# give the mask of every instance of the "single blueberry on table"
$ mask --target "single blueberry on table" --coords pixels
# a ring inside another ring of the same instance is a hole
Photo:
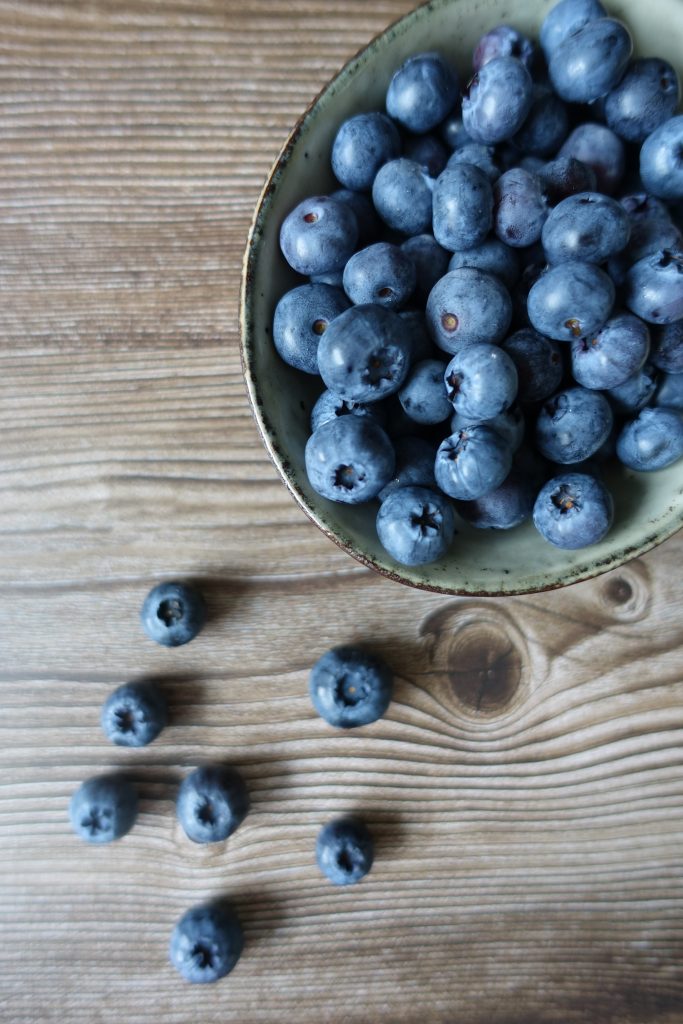
[[[679,410],[683,410],[683,373],[662,373],[655,394],[653,404]]]
[[[593,334],[601,328],[611,314],[615,296],[615,285],[605,272],[591,264],[575,261],[569,261],[550,268],[543,273],[530,289],[527,306],[529,318],[533,327],[542,334],[557,341],[570,341],[576,338]]]
[[[342,270],[354,251],[358,237],[358,225],[355,213],[347,204],[326,196],[314,196],[304,200],[295,207],[283,221],[280,232],[280,246],[285,259],[294,270],[305,276],[324,274]]]
[[[616,200],[597,192],[585,192],[564,199],[549,214],[543,226],[541,238],[544,250],[549,263],[554,264],[574,260],[597,264],[605,262],[608,258],[624,249],[630,238],[630,222],[627,213]]]
[[[439,245],[452,252],[477,246],[485,240],[491,229],[493,221],[493,193],[490,181],[481,169],[471,164],[458,164],[446,168],[436,181],[433,194],[433,233]]]
[[[520,167],[516,167],[507,171],[498,179],[493,188],[494,204],[494,230],[499,239],[507,245],[517,248],[531,246],[541,238],[543,226],[549,213],[549,207],[543,191],[541,180],[537,175]]]
[[[299,286],[285,293],[276,306],[273,323],[273,344],[284,362],[306,373],[318,375],[317,351],[320,338],[332,320],[351,305],[343,290],[324,284],[314,283]]]
[[[305,459],[307,475],[311,485],[316,492],[327,499],[348,504],[358,504],[375,498],[391,480],[395,465],[394,449],[384,430],[377,423],[366,417],[346,416],[323,424],[311,436],[306,444]]]
[[[385,224],[397,231],[410,236],[424,233],[432,226],[432,195],[434,180],[427,175],[417,162],[403,157],[384,164],[375,177],[372,189],[372,197],[375,208]]]
[[[401,151],[401,142],[399,132],[393,121],[383,113],[374,112],[355,115],[344,122],[339,129],[333,143],[331,157],[332,170],[338,180],[345,188],[357,191],[369,191],[379,168],[385,163],[399,156]]]
[[[540,30],[540,43],[548,61],[553,53],[562,42],[582,29],[590,22],[606,17],[607,12],[599,0],[562,0],[553,6],[545,17]]]
[[[675,374],[683,374],[683,320],[653,329],[653,345],[651,359],[652,364],[659,369],[668,373]]]
[[[447,396],[457,413],[469,423],[477,423],[490,420],[510,407],[514,401],[517,394],[518,379],[515,365],[509,355],[498,346],[486,343],[466,346],[456,353],[446,368],[444,376]]]
[[[587,122],[577,126],[572,132],[559,150],[558,158],[573,158],[581,162],[594,171],[597,184],[597,190],[612,196],[617,190],[624,176],[625,166],[625,150],[623,142],[613,131],[604,125],[592,122]],[[594,190],[595,186],[588,186],[586,190]]]
[[[454,353],[467,344],[489,342],[494,344],[504,338],[512,318],[512,303],[509,293],[497,277],[474,268],[463,267],[448,273],[436,283],[427,300],[426,314],[428,327],[437,346],[447,352]]]
[[[359,305],[375,304],[394,311],[405,305],[415,289],[416,281],[416,270],[413,261],[398,247],[386,242],[378,242],[355,253],[346,264],[343,275],[344,290],[354,304]]]
[[[466,249],[460,249],[453,253],[447,266],[439,276],[443,276],[447,270],[456,270],[462,267],[471,267],[498,277],[508,290],[513,289],[519,280],[521,271],[519,257],[517,251],[495,237],[489,237],[477,247]]]
[[[196,769],[183,779],[179,789],[176,804],[177,817],[188,838],[197,843],[219,842],[228,838],[242,823],[249,809],[249,798],[244,780],[236,769],[221,765],[206,765]]]
[[[555,477],[546,483],[539,493],[534,506],[533,515],[534,524],[544,539],[560,549],[575,550],[597,543],[607,534],[613,522],[614,506],[611,495],[604,485],[593,476],[585,473],[568,472]]]
[[[564,39],[553,51],[549,60],[549,76],[556,93],[565,101],[575,103],[590,103],[605,95],[617,86],[623,76],[632,54],[633,42],[630,33],[623,23],[611,18],[603,18],[588,22],[582,29]]]
[[[558,343],[547,338],[531,328],[523,328],[513,334],[502,343],[501,347],[512,360],[516,367],[518,378],[518,401],[523,402],[537,402],[549,397],[557,390],[562,380],[564,369],[562,357]]]
[[[425,174],[434,179],[444,170],[448,159],[448,153],[443,143],[434,135],[418,135],[407,138],[404,143],[404,156],[417,163]]]
[[[606,390],[606,394],[614,411],[619,414],[626,415],[639,411],[647,405],[653,397],[659,382],[659,375],[655,367],[647,362],[642,368],[617,387]]]
[[[310,426],[312,433],[324,423],[346,415],[353,415],[361,417],[369,417],[377,422],[380,426],[384,427],[387,420],[386,410],[381,402],[367,403],[362,403],[345,400],[328,389],[325,389],[316,401],[311,412]]]
[[[343,188],[330,193],[332,198],[347,205],[352,210],[356,217],[358,228],[358,247],[364,247],[376,240],[380,229],[380,223],[371,199],[365,192],[356,191],[349,189]]]
[[[585,163],[572,156],[563,156],[547,163],[537,172],[540,180],[543,193],[549,206],[555,206],[569,196],[584,192],[595,191],[597,186],[597,177],[595,171]]]
[[[436,127],[452,110],[457,98],[459,84],[455,72],[438,53],[430,52],[409,57],[393,76],[387,92],[386,105],[388,114],[413,133],[426,133]]]
[[[158,584],[150,591],[143,602],[140,614],[141,623],[144,630],[151,639],[163,646],[172,647],[184,645],[195,638],[204,626],[207,614],[205,602],[200,592],[188,583],[176,581]]]
[[[496,152],[494,146],[489,146],[479,143],[471,142],[456,150],[449,158],[446,167],[452,168],[462,163],[469,164],[477,167],[484,172],[489,181],[493,184],[501,174],[501,170],[496,161]]]
[[[393,672],[382,658],[353,645],[342,645],[328,651],[314,664],[309,677],[309,693],[315,710],[326,722],[337,728],[348,729],[373,723],[384,715],[390,703],[393,689]]]
[[[630,469],[645,472],[655,471],[667,467],[683,457],[683,414],[677,409],[662,407],[642,409],[637,417],[624,426],[617,440],[617,457]]]
[[[422,488],[436,488],[436,482],[434,474],[434,468],[436,452],[436,444],[419,437],[408,435],[398,438],[395,442],[395,467],[393,477],[378,495],[380,501],[384,501],[399,487],[416,486]]]
[[[523,153],[541,157],[548,157],[555,154],[569,133],[569,116],[567,107],[548,85],[542,83],[534,85],[532,106],[528,115],[522,126],[512,139],[513,144]]]
[[[445,496],[436,491],[416,486],[404,486],[396,489],[383,501],[377,516],[376,525],[378,537],[385,550],[399,563],[411,566],[428,564],[444,556],[450,547],[455,531],[454,513],[451,504]]]
[[[518,58],[531,72],[535,56],[535,46],[531,39],[512,26],[504,24],[500,24],[483,35],[475,46],[472,62],[474,73],[478,72],[484,65],[496,58],[504,56]]]
[[[154,683],[147,681],[141,681],[120,686],[108,697],[102,708],[100,718],[101,726],[107,739],[119,746],[142,747],[150,743],[162,732],[167,720],[167,703],[162,693]]]
[[[486,63],[473,77],[466,88],[462,101],[462,115],[464,128],[474,141],[489,145],[499,143],[511,138],[520,130],[530,112],[533,100],[533,81],[525,64],[516,58],[502,55]]]
[[[465,427],[444,440],[438,448],[435,464],[435,473],[437,484],[446,495],[459,500],[476,500],[499,486],[508,475],[512,464],[512,454],[509,444],[492,428],[484,423]]]
[[[640,175],[647,191],[662,199],[672,201],[683,199],[683,114],[667,120],[648,136],[642,146],[640,156]]]
[[[137,814],[137,792],[131,782],[123,776],[116,774],[109,774],[94,777],[84,781],[72,796],[69,807],[70,822],[75,833],[87,842],[95,844],[107,843],[120,838],[129,832],[135,821]]]
[[[217,903],[194,907],[186,912],[175,925],[171,937],[169,951],[170,962],[185,980],[191,983],[212,983],[229,974],[238,962],[244,946],[243,932],[236,914],[226,906]]]
[[[650,346],[649,328],[641,319],[631,314],[620,312],[612,316],[595,335],[577,339],[571,343],[572,372],[576,381],[586,389],[607,389],[616,387],[640,370],[648,357]]]
[[[534,481],[514,466],[501,485],[475,501],[457,503],[456,508],[460,516],[473,527],[480,529],[491,529],[506,530],[511,529],[530,518],[532,513],[537,493]]]
[[[445,364],[442,360],[428,359],[413,365],[407,378],[398,394],[401,404],[408,416],[420,424],[437,424],[448,418],[452,411],[444,380]]]
[[[680,94],[680,85],[674,68],[666,61],[660,58],[641,58],[632,62],[620,82],[606,97],[604,103],[604,113],[608,126],[627,142],[641,143],[666,120],[673,115],[678,105]]]
[[[374,846],[372,838],[366,826],[356,818],[343,818],[331,821],[322,828],[318,835],[316,843],[316,858],[319,869],[333,884],[343,886],[357,883],[370,871],[374,858]]]
[[[322,336],[318,350],[319,371],[326,386],[344,400],[356,402],[374,402],[398,391],[407,376],[413,355],[413,337],[410,326],[393,311],[371,304],[352,306],[333,321]]]
[[[639,260],[626,273],[624,284],[624,303],[630,310],[649,323],[658,324],[670,324],[683,318],[683,249],[657,251]]]
[[[407,239],[400,246],[401,251],[410,257],[416,268],[416,283],[415,294],[425,299],[434,285],[448,270],[449,254],[436,240],[430,233],[422,233]]]
[[[581,462],[595,453],[608,438],[613,424],[612,410],[606,398],[599,391],[593,391],[577,386],[559,392],[544,402],[537,419],[535,431],[536,447],[545,458],[563,465]]]

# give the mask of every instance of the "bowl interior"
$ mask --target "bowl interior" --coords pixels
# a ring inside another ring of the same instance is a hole
[[[271,327],[275,305],[284,292],[302,281],[279,255],[279,226],[293,206],[308,195],[325,193],[337,187],[329,166],[330,145],[341,122],[356,112],[383,108],[386,90],[393,72],[410,53],[436,49],[453,62],[466,81],[473,46],[484,31],[503,21],[533,35],[555,0],[433,0],[389,28],[343,68],[302,117],[279,156],[258,205],[245,256],[241,313],[243,364],[250,398],[265,443],[283,479],[303,509],[328,535],[359,560],[396,579],[412,585],[452,593],[503,594],[535,591],[564,585],[599,574],[643,552],[673,534],[683,523],[683,466],[679,464],[653,474],[635,474],[623,468],[611,468],[604,477],[615,498],[616,518],[613,529],[601,543],[582,551],[561,551],[544,542],[529,522],[511,531],[480,531],[463,524],[447,557],[426,567],[411,568],[400,565],[384,552],[375,534],[376,503],[352,508],[320,498],[308,484],[303,460],[311,408],[322,388],[320,380],[297,373],[281,361],[271,342]],[[619,0],[608,5],[610,13],[625,20],[634,36],[637,56],[665,56],[683,75],[683,3],[679,0]]]

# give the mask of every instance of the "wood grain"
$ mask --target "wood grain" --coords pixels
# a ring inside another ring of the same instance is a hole
[[[454,1024],[672,1024],[683,1021],[683,724],[681,538],[610,576],[547,596],[496,601],[448,600],[407,590],[374,576],[335,548],[298,512],[265,456],[249,413],[240,371],[236,322],[239,268],[249,217],[270,164],[296,115],[346,58],[411,5],[405,0],[246,0],[117,0],[0,2],[0,427],[2,431],[0,535],[0,1019],[11,1024],[161,1021]],[[397,671],[396,698],[385,720],[354,735],[337,735],[314,716],[305,691],[310,662],[340,639],[364,642],[385,654]],[[247,931],[246,955],[230,979],[200,991],[181,983],[166,962],[172,923],[189,905],[218,894],[234,900]],[[252,794],[253,812],[228,843],[205,849],[187,842],[175,822],[172,799],[184,770],[213,757],[242,767]],[[104,849],[84,848],[68,831],[65,805],[80,779],[118,765],[140,780],[140,822],[126,840]],[[134,752],[109,747],[97,728],[99,706],[115,684],[142,676],[159,679],[171,702],[172,724],[150,749]],[[152,582],[172,575],[197,579],[208,597],[211,622],[197,642],[172,652],[156,648],[140,634],[136,611]],[[331,814],[361,812],[377,837],[378,855],[372,875],[354,891],[338,892],[321,881],[311,859],[316,831]]]

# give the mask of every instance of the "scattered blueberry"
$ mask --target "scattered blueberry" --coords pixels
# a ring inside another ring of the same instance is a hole
[[[474,141],[486,144],[496,144],[513,137],[521,128],[530,112],[533,100],[533,81],[524,63],[516,58],[509,56],[500,56],[489,61],[477,71],[469,83],[462,99],[462,115],[464,128]]]
[[[277,351],[285,362],[306,373],[318,375],[317,351],[320,338],[331,321],[350,306],[350,302],[342,290],[325,284],[316,283],[299,286],[287,292],[278,302],[273,319],[273,342]]]
[[[309,680],[309,692],[315,710],[329,724],[338,728],[347,729],[369,724],[379,719],[385,714],[391,699],[393,687],[393,673],[383,659],[352,645],[344,645],[329,650],[317,661],[311,670]]]
[[[512,314],[512,303],[508,292],[498,278],[473,268],[463,267],[448,273],[436,283],[428,298],[426,312],[428,328],[437,346],[447,352],[454,353],[466,344],[485,342],[495,343],[503,339],[508,329]]]
[[[642,409],[637,417],[625,425],[617,440],[617,457],[628,467],[637,471],[654,471],[667,467],[680,459],[683,455],[683,416],[678,409],[656,407]]]
[[[374,304],[361,304],[348,309],[332,322],[322,337],[318,349],[319,370],[326,386],[343,399],[355,402],[374,402],[398,391],[407,376],[412,355],[413,341],[410,330],[395,312]]]
[[[346,416],[323,424],[311,436],[306,444],[305,455],[306,470],[310,484],[317,493],[330,500],[350,504],[356,504],[373,499],[391,480],[395,464],[394,450],[386,434],[379,425],[367,417]]]
[[[532,325],[538,332],[558,341],[570,341],[575,338],[594,334],[603,326],[612,311],[615,295],[614,284],[605,272],[591,264],[571,260],[550,268],[543,273],[533,285],[528,295],[528,314]]]
[[[438,448],[435,464],[435,473],[437,484],[445,494],[459,500],[476,500],[501,485],[509,473],[512,463],[512,452],[506,441],[489,425],[479,424],[466,427],[445,439]]]
[[[541,454],[549,460],[563,465],[581,462],[595,453],[608,437],[612,428],[613,416],[608,400],[599,391],[593,391],[577,386],[559,392],[544,402],[536,423],[536,445]]]
[[[133,785],[123,776],[115,774],[95,776],[85,781],[72,796],[69,807],[69,815],[72,828],[79,837],[91,843],[106,843],[120,838],[131,830],[137,815],[137,793]]]
[[[401,149],[400,135],[394,122],[383,113],[374,112],[355,115],[343,123],[334,139],[331,156],[332,170],[338,180],[345,188],[357,191],[370,191],[377,172],[384,163],[399,156]]]
[[[334,885],[349,885],[357,883],[370,871],[374,857],[374,848],[372,838],[366,826],[354,817],[334,820],[325,825],[318,834],[316,845],[316,858],[319,869]]]
[[[346,203],[324,196],[318,196],[303,200],[285,218],[280,231],[280,244],[283,255],[292,268],[299,273],[308,276],[342,270],[354,252],[358,236],[358,226],[355,214]]]
[[[170,941],[169,956],[172,964],[185,980],[192,983],[212,983],[225,976],[233,970],[243,950],[244,940],[240,922],[233,911],[219,904],[196,906],[186,912],[175,925]]]
[[[446,168],[436,181],[433,194],[433,233],[438,243],[450,252],[474,247],[482,243],[488,235],[493,223],[493,192],[488,177],[480,168],[470,164],[458,164]]]
[[[533,511],[534,524],[545,540],[559,548],[573,550],[595,544],[605,536],[612,525],[614,513],[613,499],[603,483],[590,474],[569,472],[549,480],[537,496]]]
[[[177,817],[188,838],[197,843],[222,842],[235,832],[246,816],[249,808],[249,798],[244,780],[236,769],[220,765],[208,765],[197,768],[184,778],[179,788],[176,805]]]
[[[175,581],[159,584],[150,591],[143,602],[140,615],[142,626],[149,638],[164,646],[171,647],[184,645],[194,639],[202,629],[206,621],[206,605],[200,592],[188,583]]]
[[[381,544],[390,555],[401,564],[412,566],[428,564],[444,556],[450,547],[455,531],[454,515],[451,504],[445,496],[434,490],[416,486],[403,486],[392,491],[383,502],[378,513],[376,523],[377,533]]]
[[[167,703],[159,688],[151,682],[142,681],[121,685],[109,696],[102,707],[100,719],[103,731],[107,739],[120,746],[141,747],[150,743],[162,732],[167,720]]]

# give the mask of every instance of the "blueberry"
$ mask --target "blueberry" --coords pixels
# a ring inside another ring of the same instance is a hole
[[[390,227],[407,235],[417,235],[428,230],[432,223],[432,193],[434,182],[423,170],[417,162],[403,157],[384,164],[375,177],[372,189],[372,198],[376,209],[383,221]]]
[[[655,367],[646,362],[643,368],[635,373],[624,382],[616,387],[605,391],[613,408],[617,413],[626,414],[637,412],[647,405],[655,393],[658,383],[658,375]]]
[[[402,252],[409,256],[415,265],[416,273],[416,284],[415,293],[425,299],[436,282],[448,271],[449,253],[439,245],[433,235],[424,232],[407,239],[400,246]]]
[[[351,305],[343,290],[324,284],[315,283],[302,285],[287,292],[279,301],[275,311],[273,325],[273,341],[276,349],[283,360],[290,365],[309,374],[318,374],[317,351],[320,338],[332,320]]]
[[[625,151],[623,142],[611,129],[598,123],[586,122],[575,128],[561,147],[558,154],[559,158],[576,158],[594,171],[597,182],[597,190],[612,196],[617,190],[624,176],[625,164]]]
[[[530,328],[525,328],[516,332],[503,342],[501,347],[509,355],[516,367],[518,378],[518,399],[522,402],[537,402],[549,397],[558,389],[563,376],[563,361],[558,344]]]
[[[462,163],[469,164],[477,167],[484,172],[489,181],[493,184],[500,176],[501,170],[496,161],[495,147],[484,145],[480,143],[471,142],[456,150],[450,157],[447,163],[447,168],[452,168]]]
[[[443,143],[435,135],[416,135],[406,139],[404,145],[404,156],[417,163],[425,174],[432,178],[436,178],[445,168],[448,158],[448,153]]]
[[[528,298],[528,313],[532,326],[542,334],[559,341],[570,341],[574,338],[595,334],[604,324],[612,311],[615,294],[614,284],[605,272],[591,264],[571,261],[560,264],[545,271],[532,286]]]
[[[401,330],[409,344],[411,356],[411,362],[416,362],[428,358],[432,358],[438,354],[428,333],[424,311],[411,309],[402,311],[398,314],[402,324]],[[406,250],[409,254],[415,260],[414,251]],[[435,260],[440,259],[435,253]],[[418,267],[418,277],[421,272]]]
[[[683,200],[683,114],[668,119],[646,138],[640,152],[640,175],[647,191],[660,198],[667,200]]]
[[[548,261],[554,264],[574,260],[592,263],[602,263],[612,255],[624,249],[630,237],[630,223],[627,213],[616,200],[597,192],[586,192],[564,199],[551,211],[542,229],[542,243]]]
[[[679,321],[654,329],[651,361],[655,367],[668,373],[677,374],[683,373],[683,321]]]
[[[179,788],[176,804],[177,818],[188,838],[197,843],[206,843],[223,841],[233,834],[245,818],[249,809],[249,798],[244,780],[236,769],[220,765],[208,765],[197,768],[184,778]]]
[[[160,733],[166,724],[167,718],[167,706],[165,698],[156,685],[150,682],[141,682],[121,685],[109,696],[102,707],[100,719],[103,731],[107,739],[120,746],[137,747],[145,746],[153,741]]]
[[[597,0],[560,0],[547,14],[541,26],[540,33],[540,44],[548,60],[551,55],[564,40],[575,34],[591,21],[604,18],[607,13],[603,5]]]
[[[458,110],[450,115],[443,121],[439,127],[439,135],[450,150],[455,150],[473,141],[467,133],[464,127],[460,110]]]
[[[536,445],[541,454],[549,460],[563,465],[577,463],[589,458],[605,442],[612,428],[613,418],[610,406],[606,398],[599,391],[591,391],[581,387],[571,387],[557,393],[544,403],[536,423]]]
[[[475,46],[472,63],[474,72],[478,72],[485,64],[498,57],[512,57],[520,59],[531,72],[535,56],[535,47],[531,39],[513,27],[505,24],[500,24],[483,35]]]
[[[608,126],[622,138],[629,142],[640,143],[674,113],[678,104],[680,93],[679,81],[675,71],[668,62],[658,57],[632,61],[621,81],[605,98],[604,113]]]
[[[395,462],[394,450],[385,432],[372,419],[353,416],[347,416],[322,424],[309,438],[305,451],[306,470],[310,484],[317,493],[328,499],[349,504],[357,504],[375,498],[392,478]]]
[[[79,837],[91,843],[106,843],[120,838],[129,832],[135,821],[137,814],[137,793],[134,787],[125,777],[115,774],[95,776],[85,781],[72,796],[69,807],[69,815],[72,828]]]
[[[496,276],[505,286],[509,290],[515,287],[520,277],[520,263],[518,253],[495,237],[489,237],[477,247],[457,250],[452,256],[448,265],[440,276],[446,273],[446,269],[451,270],[456,270],[462,267],[471,267]]]
[[[654,471],[667,467],[680,459],[683,455],[683,417],[679,410],[661,407],[643,409],[635,419],[628,422],[621,431],[617,440],[617,457],[629,468],[638,471]]]
[[[331,156],[332,170],[336,177],[343,186],[354,191],[370,191],[377,172],[384,163],[399,156],[401,149],[400,135],[396,126],[391,119],[382,113],[373,112],[355,115],[343,123],[338,131],[333,143]]]
[[[409,374],[398,395],[401,404],[407,414],[418,423],[435,424],[447,419],[452,410],[444,382],[445,363],[440,360],[428,359],[413,365]]]
[[[663,373],[660,377],[654,399],[654,405],[666,407],[674,409],[683,410],[683,373]]]
[[[658,324],[669,324],[683,318],[683,248],[676,251],[664,250],[655,252],[641,259],[630,268],[625,277],[625,304],[633,312],[649,323]]]
[[[571,355],[573,376],[578,383],[589,389],[610,389],[623,383],[643,366],[649,353],[650,341],[648,326],[637,317],[627,313],[620,312],[612,316],[596,335],[573,340]]]
[[[514,406],[488,420],[482,421],[483,425],[488,426],[501,436],[513,453],[517,451],[523,442],[525,430],[525,423],[524,416],[519,406]],[[471,425],[472,421],[456,412],[453,412],[450,422],[450,433],[455,434]]]
[[[377,516],[376,527],[379,540],[386,551],[399,563],[411,566],[428,564],[444,556],[450,547],[455,531],[454,514],[451,504],[442,494],[424,487],[404,486],[396,489],[383,501]]]
[[[371,199],[366,193],[343,188],[335,191],[331,194],[331,198],[343,203],[351,209],[356,217],[358,229],[358,246],[363,247],[375,241],[380,229],[380,223]]]
[[[474,141],[486,144],[495,144],[511,138],[519,131],[530,112],[533,100],[533,81],[523,62],[513,57],[501,56],[486,63],[472,78],[463,96],[462,105],[462,115],[464,128]]]
[[[569,133],[569,115],[566,105],[559,99],[548,85],[542,83],[534,85],[532,106],[524,123],[512,140],[517,149],[527,154],[546,157],[555,154]]]
[[[577,103],[589,103],[600,98],[616,87],[623,76],[632,54],[633,44],[629,31],[623,23],[611,18],[603,18],[588,22],[582,29],[563,40],[553,51],[549,60],[549,76],[555,91],[565,101]]]
[[[622,197],[619,202],[627,214],[631,228],[629,241],[624,251],[626,262],[624,272],[635,262],[643,257],[661,249],[683,248],[683,240],[680,232],[673,223],[668,210],[663,202],[645,193],[638,193]]]
[[[471,248],[483,243],[493,224],[493,194],[491,185],[485,173],[479,168],[470,164],[458,164],[445,170],[436,181],[433,194],[433,233],[438,243],[451,252],[464,248]]]
[[[381,426],[385,426],[387,417],[386,412],[381,403],[377,402],[368,404],[345,400],[328,389],[322,392],[312,409],[310,423],[312,433],[322,424],[342,416],[353,415],[363,417],[367,416],[374,420]]]
[[[200,592],[189,584],[175,581],[156,585],[148,594],[143,603],[140,614],[143,629],[150,638],[163,646],[172,647],[184,645],[194,639],[202,629],[206,621],[206,605]]]
[[[479,424],[466,427],[445,439],[438,448],[435,464],[435,473],[437,484],[445,494],[459,500],[476,500],[499,486],[508,475],[512,464],[512,452],[506,441],[489,425]]]
[[[458,414],[470,423],[477,423],[489,420],[506,410],[513,403],[517,393],[517,372],[513,361],[499,346],[482,343],[465,347],[455,355],[446,368],[444,376],[448,398]]]
[[[409,130],[416,133],[425,133],[436,127],[452,110],[458,95],[458,80],[455,73],[439,54],[430,52],[409,57],[393,76],[387,92],[386,105],[388,114]]]
[[[412,355],[412,339],[410,329],[396,313],[377,305],[367,304],[352,307],[334,320],[322,336],[318,351],[318,360],[320,373],[327,387],[346,401],[372,402],[398,391],[407,376]]]
[[[378,242],[355,253],[348,261],[344,270],[343,278],[344,290],[354,304],[361,305],[374,303],[387,309],[395,310],[406,304],[416,286],[416,272],[414,262],[396,246],[386,242]]]
[[[349,885],[357,883],[370,871],[374,858],[374,848],[372,838],[366,826],[354,817],[334,820],[325,825],[318,834],[316,845],[316,860],[320,870],[334,885]]]
[[[549,212],[547,201],[544,194],[540,178],[535,174],[517,166],[505,172],[498,180],[493,188],[494,202],[494,230],[499,239],[508,245],[517,248],[530,246],[540,239],[543,226]]]
[[[328,650],[312,667],[309,678],[309,693],[316,712],[333,727],[347,729],[369,724],[376,721],[384,715],[390,703],[393,689],[393,672],[384,660],[355,646],[345,645]]]
[[[434,474],[434,467],[436,452],[436,448],[434,444],[422,438],[408,435],[397,439],[395,443],[395,467],[393,477],[378,495],[380,501],[385,501],[398,487],[416,486],[422,488],[436,488],[436,482]]]
[[[244,944],[243,932],[239,920],[233,911],[222,905],[213,904],[194,907],[185,913],[175,925],[170,941],[169,956],[172,964],[185,980],[192,983],[213,983],[231,972],[240,958]]]
[[[564,156],[547,163],[538,173],[544,195],[549,205],[554,206],[569,196],[584,192],[595,191],[597,186],[597,177],[595,171],[585,163],[572,156]]]
[[[347,204],[326,196],[318,196],[305,199],[294,208],[285,219],[280,229],[280,246],[284,257],[294,270],[305,276],[324,274],[341,270],[353,253],[357,243],[358,231],[356,216]]]
[[[592,475],[572,472],[554,477],[543,486],[535,502],[533,513],[534,524],[545,540],[559,548],[573,550],[588,546],[598,542],[606,535],[612,525],[614,512],[612,497],[603,484]]]
[[[504,338],[510,323],[512,314],[512,303],[508,292],[497,278],[474,268],[463,267],[446,274],[432,289],[427,302],[426,313],[428,327],[437,346],[447,352],[454,353],[469,343],[489,342],[494,344]]]
[[[512,291],[513,315],[515,327],[520,328],[530,327],[531,323],[528,314],[528,297],[532,287],[546,270],[545,258],[543,257],[542,262],[532,258],[525,267],[518,283]]]
[[[502,483],[487,494],[474,501],[457,503],[457,511],[469,524],[479,529],[491,529],[508,530],[529,519],[532,513],[537,492],[533,481],[524,473],[514,467]]]

